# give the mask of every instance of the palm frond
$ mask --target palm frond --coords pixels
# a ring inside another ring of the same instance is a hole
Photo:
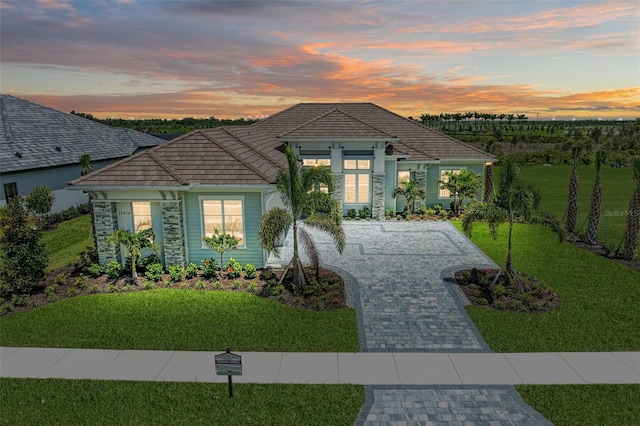
[[[528,223],[535,224],[539,225],[543,227],[551,230],[558,235],[560,243],[566,238],[567,232],[565,228],[562,224],[560,220],[552,214],[546,211],[534,210],[528,219]]]
[[[305,219],[305,224],[310,227],[320,230],[328,234],[332,239],[339,253],[342,253],[346,244],[346,237],[342,226],[334,220],[334,218],[326,214],[320,213],[315,213]]]
[[[497,234],[498,226],[509,218],[506,211],[500,207],[492,203],[475,201],[469,204],[465,210],[462,222],[463,232],[470,237],[472,236],[472,230],[474,222],[482,221],[486,222],[488,225],[490,233],[493,239],[497,239]]]
[[[289,212],[281,208],[272,208],[263,215],[260,227],[258,233],[258,238],[262,247],[268,251],[274,253],[277,257],[280,253],[280,249],[276,244],[279,238],[293,223],[293,217]]]
[[[315,166],[313,167],[308,167],[303,169],[301,175],[302,186],[306,192],[312,190],[315,185],[323,184],[327,185],[328,192],[331,193],[335,192],[336,186],[336,181],[335,177],[331,171],[331,168],[327,166]]]
[[[298,231],[298,235],[304,249],[312,264],[317,268],[319,261],[319,253],[316,247],[313,239],[309,233],[303,228],[299,226]]]

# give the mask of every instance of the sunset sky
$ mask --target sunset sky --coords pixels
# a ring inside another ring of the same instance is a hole
[[[78,110],[100,117],[172,118],[213,116],[226,118],[266,116],[300,102],[373,102],[405,116],[469,111],[526,114],[533,119],[615,118],[640,118],[640,7],[638,1],[312,1],[280,2],[263,1],[115,0],[1,0],[0,5],[0,91],[64,111]]]

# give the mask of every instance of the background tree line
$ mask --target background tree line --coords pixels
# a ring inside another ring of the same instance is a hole
[[[184,134],[198,129],[232,125],[241,125],[252,124],[258,120],[241,118],[235,119],[219,119],[212,116],[205,118],[200,118],[188,117],[180,119],[130,119],[114,118],[100,119],[90,114],[80,112],[72,111],[69,113],[78,116],[107,125],[114,127],[128,128],[149,134]]]

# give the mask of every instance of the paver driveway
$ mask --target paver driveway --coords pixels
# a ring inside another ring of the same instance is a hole
[[[392,221],[348,222],[342,223],[347,237],[347,245],[342,255],[336,251],[330,238],[324,234],[313,232],[314,238],[320,252],[321,263],[340,272],[351,284],[353,301],[357,311],[361,352],[489,352],[488,347],[464,310],[461,302],[449,282],[456,270],[472,267],[495,268],[495,264],[449,222],[408,222]],[[367,401],[355,424],[549,424],[545,419],[523,402],[513,387],[505,386],[366,386]],[[291,235],[289,235],[281,254],[282,259],[291,259]]]

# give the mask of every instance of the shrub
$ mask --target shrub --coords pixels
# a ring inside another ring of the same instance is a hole
[[[109,279],[117,279],[120,275],[122,271],[122,266],[120,262],[113,260],[112,259],[107,265],[105,269],[107,275]]]
[[[10,286],[11,290],[17,293],[30,293],[33,285],[45,277],[45,273],[48,263],[48,258],[44,244],[40,241],[42,233],[40,229],[31,226],[28,215],[23,206],[21,197],[14,197],[9,201],[8,205],[0,209],[0,259],[0,281]]]
[[[139,263],[138,261],[138,266],[146,270],[147,267],[152,264],[162,263],[161,260],[157,254],[153,253],[140,259]],[[129,261],[130,263],[130,258]]]
[[[248,286],[247,289],[248,292],[254,294],[257,292],[258,287],[255,281],[251,281]]]
[[[107,290],[108,293],[113,293],[117,292],[117,286],[114,284],[110,284]]]
[[[169,267],[169,273],[171,282],[175,282],[182,281],[185,273],[185,270],[183,266],[179,264],[177,264]]]
[[[71,287],[67,289],[66,294],[67,297],[74,297],[78,295],[79,294],[79,290],[78,289],[74,287]]]
[[[217,290],[221,290],[223,289],[223,285],[222,282],[218,281],[215,281],[213,284],[213,288]]]
[[[146,281],[143,286],[144,289],[146,290],[150,290],[154,288],[155,287],[155,283],[152,281]]]
[[[256,278],[257,272],[255,265],[251,264],[246,264],[244,268],[245,276],[245,278],[252,279]]]
[[[199,280],[195,283],[194,288],[197,290],[203,290],[206,288],[206,284],[201,280]]]
[[[164,267],[159,263],[155,263],[147,266],[145,273],[145,276],[149,279],[154,281],[157,282],[161,280],[163,275],[164,275]]]
[[[50,213],[55,197],[50,187],[40,185],[33,188],[25,198],[25,207],[41,220],[48,214]]]
[[[240,277],[242,271],[242,267],[240,263],[235,260],[234,258],[230,258],[229,262],[226,266],[225,268],[227,275],[227,277],[231,279],[238,278]]]
[[[29,302],[30,296],[26,294],[21,295],[13,294],[11,298],[11,303],[15,306],[27,306],[28,302]]]
[[[218,266],[216,260],[212,258],[207,259],[203,259],[201,263],[202,276],[206,279],[212,279],[217,277],[217,272]]]
[[[232,290],[236,291],[241,289],[242,285],[241,281],[239,280],[234,280],[232,284]]]
[[[94,277],[94,278],[99,276],[104,272],[104,268],[101,264],[97,263],[93,263],[91,264],[85,268],[85,270],[90,276]]]
[[[11,312],[12,312],[13,308],[12,304],[6,303],[0,307],[0,315],[5,315]]]
[[[89,293],[94,294],[99,293],[100,290],[98,285],[96,284],[95,284],[89,288]]]
[[[87,281],[85,276],[81,274],[81,275],[77,277],[74,281],[74,286],[80,289],[85,289],[87,285]]]
[[[50,285],[45,288],[45,295],[48,300],[53,300],[57,299],[57,292],[58,286],[56,285]]]
[[[356,209],[352,209],[347,209],[347,217],[351,218],[355,218],[357,215]]]
[[[285,289],[283,285],[278,283],[278,282],[275,278],[271,278],[273,279],[268,280],[265,285],[264,285],[260,294],[262,297],[279,296],[283,294]]]
[[[395,217],[396,213],[395,209],[391,208],[389,208],[385,210],[385,217],[390,218]]]
[[[57,286],[64,286],[66,283],[68,276],[68,274],[66,273],[60,273],[56,275],[54,279],[54,284]]]
[[[367,206],[363,206],[358,212],[358,214],[359,218],[363,219],[370,218],[371,216],[371,209]]]
[[[187,279],[194,278],[197,276],[198,272],[198,268],[196,264],[192,262],[186,267],[185,272],[185,274]]]

